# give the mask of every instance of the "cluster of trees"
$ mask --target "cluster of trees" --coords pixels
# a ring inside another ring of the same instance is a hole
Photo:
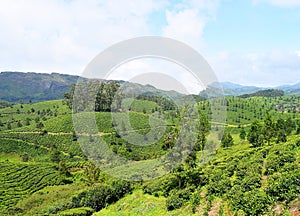
[[[253,147],[257,147],[261,146],[265,143],[270,144],[271,141],[275,139],[276,143],[282,142],[286,142],[287,140],[287,136],[290,135],[295,128],[295,125],[291,118],[285,119],[280,118],[275,121],[270,114],[267,114],[267,115],[263,123],[261,123],[257,120],[253,121],[250,127],[249,133],[247,134],[247,138],[250,143],[251,143]],[[243,137],[245,136],[243,135],[239,135]]]
[[[111,107],[115,96],[120,87],[120,83],[115,81],[109,82],[94,80],[92,81],[85,81],[76,85],[76,89],[74,83],[70,88],[70,92],[64,93],[64,102],[70,109],[75,108],[75,110],[76,111],[81,111],[88,110],[95,105],[95,112],[106,111],[111,111]],[[119,98],[116,98],[117,103],[116,105],[119,109],[121,106]],[[73,108],[74,101],[74,96],[76,100],[75,106]],[[95,101],[95,104],[89,104],[91,101]],[[76,95],[75,93],[76,90]]]

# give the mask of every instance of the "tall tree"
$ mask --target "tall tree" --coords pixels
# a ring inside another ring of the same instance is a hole
[[[272,136],[273,137],[274,137],[275,131],[275,124],[273,119],[271,115],[269,114],[271,113],[268,113],[264,121],[263,133],[264,139],[268,144],[269,146],[270,144]]]
[[[198,150],[203,150],[206,142],[207,141],[207,137],[210,131],[210,127],[211,127],[210,123],[206,115],[199,109],[198,111],[199,113],[199,130],[198,134],[197,141],[195,148],[195,150],[200,151]]]
[[[258,147],[263,145],[263,139],[262,130],[262,126],[259,122],[258,120],[254,120],[251,125],[250,128],[248,135],[248,140],[253,147]]]
[[[229,132],[225,132],[221,140],[222,147],[225,148],[232,146],[234,142],[233,143],[233,138]]]
[[[240,133],[240,138],[243,140],[245,140],[247,135],[245,130],[242,126]]]

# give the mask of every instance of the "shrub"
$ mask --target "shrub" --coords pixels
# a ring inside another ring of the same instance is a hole
[[[166,201],[166,205],[168,210],[172,210],[177,209],[181,207],[190,200],[191,194],[192,194],[190,189],[189,188],[185,188],[187,189],[177,191],[170,194]]]
[[[268,180],[268,185],[266,189],[266,193],[268,194],[276,200],[280,201],[284,201],[285,200],[288,202],[292,201],[300,192],[300,170],[299,168],[295,171],[285,172],[281,174],[276,174],[271,176]]]
[[[268,155],[267,157],[266,174],[273,174],[273,173],[278,171],[287,163],[292,163],[295,161],[295,157],[293,152],[290,150],[278,150],[280,151],[275,151]]]
[[[84,206],[89,207],[97,211],[101,210],[103,208],[107,205],[117,201],[132,190],[130,183],[123,181],[118,181],[120,182],[115,182],[111,185],[103,185],[96,187],[93,189],[84,191],[72,198],[72,207],[75,208],[82,207]]]

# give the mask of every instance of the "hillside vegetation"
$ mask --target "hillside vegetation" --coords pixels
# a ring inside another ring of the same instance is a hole
[[[198,108],[201,127],[197,133],[196,145],[184,162],[169,173],[160,177],[145,181],[142,176],[135,182],[121,180],[109,175],[90,161],[78,142],[79,138],[92,145],[101,139],[112,152],[125,158],[137,162],[140,169],[144,169],[144,162],[164,155],[174,147],[183,126],[180,123],[185,108],[178,107],[166,97],[149,95],[125,100],[121,107],[113,114],[106,109],[112,104],[99,105],[95,116],[98,132],[89,134],[90,128],[81,128],[75,132],[70,106],[72,97],[66,95],[66,100],[53,100],[35,103],[24,102],[0,108],[0,215],[181,215],[296,215],[300,213],[300,166],[300,97],[287,95],[276,97],[256,97],[243,98],[230,96],[225,98],[224,105],[227,110],[227,123],[211,122],[212,113],[222,112],[215,105],[220,99],[208,101],[201,97],[195,106]],[[154,124],[156,131],[160,132],[159,128],[164,127],[163,134],[157,134],[157,138],[147,136]],[[206,150],[215,145],[219,148],[205,159]],[[75,114],[83,118],[92,115],[83,109]],[[132,144],[128,140],[133,136],[139,145]],[[102,98],[111,98],[102,92]],[[101,161],[107,162],[108,158],[100,158]],[[151,141],[153,145],[141,145]],[[222,133],[221,127],[225,127],[225,134]],[[214,140],[208,139],[209,135],[213,136]],[[221,143],[215,143],[218,138]]]

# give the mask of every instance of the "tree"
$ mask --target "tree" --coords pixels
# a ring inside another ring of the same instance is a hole
[[[25,152],[22,156],[21,160],[23,161],[21,162],[28,162],[29,158],[29,155],[26,153]]]
[[[221,140],[222,147],[225,148],[229,147],[233,145],[233,139],[230,133],[229,132],[225,132]]]
[[[210,131],[210,124],[208,120],[206,115],[199,110],[201,109],[198,109],[199,115],[199,131],[198,133],[197,142],[195,146],[195,150],[200,151],[198,150],[203,150],[206,142],[207,138],[206,138]]]
[[[275,125],[273,120],[270,114],[271,113],[268,113],[264,121],[263,134],[265,142],[266,140],[269,146],[270,144],[271,138],[274,137],[275,131]]]
[[[285,122],[285,126],[287,135],[290,135],[292,132],[295,126],[295,125],[291,118],[289,117]]]
[[[56,162],[57,164],[60,160],[60,153],[56,147],[53,147],[51,150],[50,159],[52,162]]]
[[[245,140],[247,134],[246,133],[245,129],[242,127],[241,130],[240,134],[240,138],[243,140]]]
[[[28,118],[26,118],[25,123],[26,126],[30,125],[30,119]]]
[[[287,137],[286,122],[281,118],[279,118],[276,123],[276,143],[282,142],[286,142],[287,141]]]
[[[95,164],[91,164],[91,165],[85,167],[84,171],[85,175],[84,180],[86,184],[86,185],[90,186],[98,182],[100,174],[100,169],[95,166]]]
[[[42,122],[39,122],[36,124],[36,128],[41,129],[45,126],[44,125]]]
[[[250,128],[248,135],[248,140],[253,147],[258,147],[263,145],[263,136],[261,132],[262,130],[262,126],[259,122],[258,120],[254,120],[251,125]]]
[[[73,141],[77,141],[78,139],[78,138],[75,132],[73,131],[72,133]]]
[[[9,130],[13,129],[12,128],[10,121],[8,124],[7,122],[7,129]]]
[[[70,176],[70,174],[68,170],[65,162],[64,161],[60,161],[58,167],[58,172],[60,177],[65,178],[69,176]]]
[[[21,122],[22,121],[18,121],[17,123],[17,127],[22,127],[23,126]]]

